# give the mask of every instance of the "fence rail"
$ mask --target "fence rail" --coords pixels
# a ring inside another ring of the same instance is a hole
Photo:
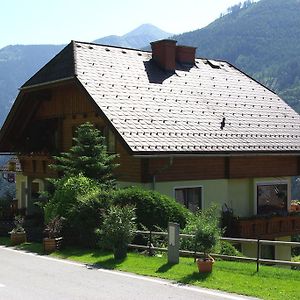
[[[259,267],[260,263],[263,263],[273,265],[283,265],[287,266],[300,267],[300,262],[295,262],[260,258],[260,251],[261,245],[282,245],[294,247],[300,247],[300,242],[294,242],[276,241],[255,239],[237,238],[223,237],[219,239],[222,241],[227,241],[231,243],[249,243],[257,245],[257,253],[256,257],[246,257],[232,256],[214,253],[210,254],[216,258],[220,258],[225,260],[236,261],[255,262],[257,265],[257,271],[259,271]],[[149,231],[136,231],[136,234],[149,236],[148,242],[148,246],[145,245],[129,244],[129,248],[139,249],[146,250],[151,254],[155,251],[168,252],[168,248],[163,248],[152,246],[153,236],[169,237],[167,232]],[[179,254],[182,256],[194,257],[195,258],[204,254],[202,252],[183,250],[179,250]],[[179,238],[193,238],[195,235],[187,234],[179,234]]]

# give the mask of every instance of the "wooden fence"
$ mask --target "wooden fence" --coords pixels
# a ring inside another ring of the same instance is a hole
[[[257,266],[257,271],[259,271],[259,267],[261,263],[267,264],[288,266],[300,268],[300,262],[295,262],[279,260],[267,259],[261,258],[260,255],[261,245],[283,245],[293,247],[300,247],[300,242],[291,242],[277,241],[267,240],[255,239],[233,238],[223,237],[219,240],[226,241],[231,243],[250,244],[256,244],[256,257],[246,257],[232,256],[214,253],[211,254],[213,257],[233,261],[238,261],[255,262]],[[154,237],[157,236],[168,238],[168,232],[146,231],[136,231],[136,235],[143,235],[148,237],[147,245],[130,244],[127,246],[130,248],[142,250],[147,250],[150,255],[155,251],[168,252],[168,248],[155,247],[155,245],[153,245]],[[180,256],[186,256],[195,258],[204,254],[200,252],[184,250],[179,250]],[[179,234],[179,237],[184,239],[187,238],[193,238],[193,235],[187,234]]]

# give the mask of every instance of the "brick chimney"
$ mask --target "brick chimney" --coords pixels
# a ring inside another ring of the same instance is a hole
[[[176,46],[176,61],[180,63],[186,64],[190,64],[194,65],[195,61],[195,57],[196,47],[184,46]]]
[[[152,58],[163,70],[174,72],[176,68],[176,62],[184,64],[189,64],[194,65],[195,61],[195,56],[196,48],[188,46],[176,46],[177,41],[169,39],[165,39],[157,41],[151,43],[152,53]]]
[[[174,72],[176,64],[175,60],[176,54],[176,45],[177,41],[168,39],[162,39],[164,40],[154,41],[156,42],[151,42],[152,54],[152,59],[162,68],[167,71],[169,71]]]

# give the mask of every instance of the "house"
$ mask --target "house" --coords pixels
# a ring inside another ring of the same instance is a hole
[[[209,206],[212,201],[232,208],[235,214],[241,217],[278,213],[282,216],[272,225],[267,220],[253,217],[251,225],[237,224],[237,234],[244,237],[256,237],[289,240],[291,235],[300,232],[299,218],[288,216],[291,198],[291,177],[300,174],[300,116],[273,92],[227,62],[194,57],[196,48],[176,45],[175,40],[162,40],[151,43],[152,52],[73,41],[22,86],[15,102],[0,132],[0,149],[2,153],[17,154],[23,170],[16,175],[18,208],[26,207],[29,214],[33,209],[34,195],[46,188],[45,178],[56,175],[48,166],[52,154],[68,150],[72,144],[72,137],[77,126],[87,121],[94,123],[106,135],[109,152],[118,152],[120,165],[117,172],[119,186],[137,185],[167,194],[192,210]],[[285,258],[286,254],[276,247],[275,258]],[[254,250],[245,247],[244,252],[249,253]]]

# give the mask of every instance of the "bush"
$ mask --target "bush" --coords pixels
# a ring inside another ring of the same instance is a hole
[[[220,248],[218,252],[219,254],[231,256],[236,256],[240,257],[243,256],[232,244],[226,241],[221,241],[220,244]]]
[[[53,196],[48,203],[44,206],[45,216],[45,222],[48,223],[52,219],[57,216],[63,217],[67,220],[74,215],[74,210],[76,206],[79,201],[80,197],[93,194],[93,195],[97,195],[100,191],[95,181],[92,180],[85,177],[80,173],[79,175],[71,177],[65,177],[61,179],[54,181],[55,191]]]
[[[71,227],[74,232],[78,237],[78,241],[82,246],[89,247],[95,247],[98,241],[95,229],[100,227],[103,222],[103,217],[104,213],[110,206],[112,202],[112,194],[108,192],[104,191],[100,191],[96,194],[88,194],[81,197],[72,211],[73,213],[72,217],[70,221],[72,222]]]
[[[61,179],[56,181],[55,186],[56,189],[51,200],[44,206],[45,214],[45,222],[47,223],[52,219],[58,216],[65,218],[63,233],[67,240],[72,243],[76,242],[83,246],[94,246],[96,243],[95,229],[99,227],[102,221],[103,209],[107,208],[111,202],[109,198],[113,197],[107,192],[101,191],[97,183],[92,180],[87,178],[80,174],[81,175]]]
[[[121,207],[117,206],[111,206],[108,210],[107,214],[104,216],[104,220],[101,228],[100,233],[104,246],[108,246],[113,250],[115,259],[122,259],[126,257],[127,253],[127,245],[131,242],[135,235],[136,228],[135,219],[136,219],[135,214],[134,208],[130,206],[125,206]]]
[[[153,191],[145,190],[135,187],[129,187],[131,188],[121,189],[116,191],[114,195],[114,203],[117,205],[131,205],[135,206],[136,210],[137,224],[142,225],[151,230],[155,230],[156,226],[165,229],[168,227],[168,222],[174,222],[179,223],[182,229],[186,224],[188,216],[191,214],[188,210],[178,203],[173,199],[169,197]]]
[[[221,234],[221,230],[219,226],[219,219],[217,207],[214,205],[209,208],[204,210],[199,211],[194,215],[190,217],[186,226],[183,231],[184,233],[189,234],[193,234],[194,237],[183,242],[182,247],[190,250],[195,251],[203,252],[205,257],[211,252],[217,248]]]

